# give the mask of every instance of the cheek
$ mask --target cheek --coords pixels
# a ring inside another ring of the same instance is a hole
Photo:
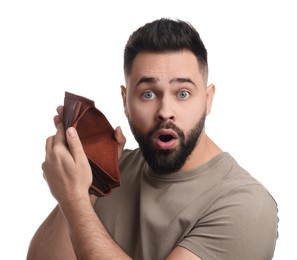
[[[154,120],[154,111],[151,109],[150,109],[142,104],[132,104],[127,107],[128,117],[129,119],[137,129],[141,130],[141,132],[147,132],[152,128]]]
[[[185,113],[180,117],[179,122],[176,122],[186,135],[188,134],[191,129],[192,129],[195,124],[199,119],[196,111],[196,114],[193,112],[188,112],[190,113]]]
[[[195,104],[186,107],[188,108],[179,111],[181,112],[176,116],[177,122],[177,123],[183,130],[185,134],[188,134],[195,126],[201,119],[205,114],[206,110],[206,104],[202,102],[195,102]]]

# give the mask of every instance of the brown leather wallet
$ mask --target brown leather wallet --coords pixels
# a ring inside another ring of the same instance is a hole
[[[93,182],[88,192],[97,196],[106,196],[110,194],[112,189],[120,186],[120,178],[118,160],[118,146],[114,136],[114,130],[102,112],[95,107],[95,102],[82,96],[76,95],[69,92],[65,92],[64,103],[63,118],[65,129],[71,126],[72,127],[76,128],[92,170],[93,178]]]

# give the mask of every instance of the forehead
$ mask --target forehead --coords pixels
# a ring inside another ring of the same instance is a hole
[[[133,63],[130,74],[126,77],[127,85],[132,84],[142,77],[152,77],[165,80],[178,77],[186,77],[190,78],[194,80],[203,81],[205,76],[204,69],[198,62],[196,56],[192,52],[183,50],[185,51],[178,51],[161,53],[143,52],[139,53],[136,57]]]

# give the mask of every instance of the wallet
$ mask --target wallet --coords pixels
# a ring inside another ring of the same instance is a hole
[[[113,188],[120,186],[120,179],[118,159],[118,144],[114,137],[114,130],[113,128],[103,113],[95,107],[95,102],[87,98],[69,92],[65,92],[64,102],[63,119],[65,130],[69,127],[73,127],[76,129],[81,141],[84,150],[92,170],[93,178],[92,184],[88,192],[99,197],[109,195]]]

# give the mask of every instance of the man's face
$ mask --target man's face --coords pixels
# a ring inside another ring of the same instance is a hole
[[[189,157],[197,147],[197,142],[205,132],[203,131],[205,118],[210,110],[213,91],[209,91],[206,87],[206,78],[200,69],[196,58],[190,51],[178,51],[180,52],[158,53],[141,53],[136,56],[130,75],[126,77],[127,88],[122,87],[122,93],[126,114],[132,131],[143,153],[144,157],[154,171],[164,174],[174,172],[186,168]]]

